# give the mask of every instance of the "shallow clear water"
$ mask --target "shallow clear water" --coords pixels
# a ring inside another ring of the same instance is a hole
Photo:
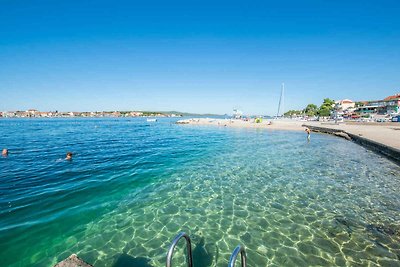
[[[392,162],[353,143],[327,135],[313,134],[309,144],[304,133],[255,129],[240,129],[175,125],[167,118],[155,123],[148,123],[143,119],[58,119],[34,120],[0,120],[0,146],[10,148],[10,156],[0,159],[0,266],[50,266],[74,253],[96,266],[165,266],[165,256],[170,243],[176,234],[183,230],[192,236],[195,266],[226,266],[230,255],[236,245],[243,244],[247,250],[249,266],[400,266],[400,167]],[[184,266],[183,242],[174,257],[175,266]],[[67,151],[75,152],[72,163],[63,160]]]

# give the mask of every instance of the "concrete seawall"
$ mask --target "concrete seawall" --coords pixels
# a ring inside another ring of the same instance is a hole
[[[350,140],[368,149],[383,155],[400,165],[400,150],[396,148],[377,142],[361,136],[345,131],[345,130],[326,127],[309,125],[305,123],[303,126],[308,128],[314,132],[318,132],[330,134]]]

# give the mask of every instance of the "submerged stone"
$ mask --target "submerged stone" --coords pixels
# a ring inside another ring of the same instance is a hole
[[[72,254],[72,255],[55,265],[54,267],[94,267],[81,259],[75,254]]]

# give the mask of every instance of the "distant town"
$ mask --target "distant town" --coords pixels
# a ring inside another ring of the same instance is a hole
[[[0,112],[0,117],[7,118],[59,118],[82,117],[137,117],[180,117],[191,114],[186,113],[174,112],[163,112],[141,111],[106,111],[84,112],[69,112],[49,111],[45,111],[45,112],[34,109],[30,109],[25,111],[6,111]]]
[[[359,101],[353,101],[349,99],[337,100],[332,100],[326,97],[320,106],[313,104],[308,104],[303,110],[290,110],[278,117],[295,118],[337,117],[348,119],[374,119],[385,120],[389,121],[391,117],[400,115],[400,93],[394,95],[388,96],[381,100]],[[0,118],[53,118],[90,117],[94,118],[99,117],[172,117],[195,116],[215,116],[218,114],[197,114],[172,111],[105,111],[83,112],[74,112],[70,111],[66,112],[54,111],[41,111],[34,109],[30,109],[25,111],[0,111]],[[234,108],[233,118],[244,118],[243,112]],[[386,118],[378,116],[385,116]]]

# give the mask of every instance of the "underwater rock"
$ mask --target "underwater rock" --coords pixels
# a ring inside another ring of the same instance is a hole
[[[75,254],[72,254],[72,255],[55,265],[53,266],[56,267],[94,267],[81,259]]]

